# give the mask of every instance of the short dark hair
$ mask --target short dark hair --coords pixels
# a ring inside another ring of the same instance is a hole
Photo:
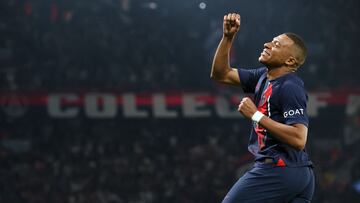
[[[289,32],[287,33],[283,33],[292,40],[299,49],[301,53],[299,54],[301,54],[300,63],[299,65],[302,65],[304,63],[307,56],[307,48],[305,43],[303,39],[298,35],[294,33]]]

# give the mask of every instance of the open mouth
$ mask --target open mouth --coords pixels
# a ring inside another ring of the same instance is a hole
[[[270,53],[266,51],[268,50],[264,49],[263,50],[261,54],[262,55],[266,55],[270,56]]]

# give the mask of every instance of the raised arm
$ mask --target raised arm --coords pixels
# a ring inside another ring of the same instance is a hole
[[[229,62],[230,58],[230,50],[232,46],[233,41],[237,32],[239,31],[240,27],[240,14],[231,13],[224,16],[223,25],[223,36],[219,44],[214,57],[211,72],[210,77],[216,81],[227,84],[236,85],[241,85],[240,80],[237,69],[231,68]]]

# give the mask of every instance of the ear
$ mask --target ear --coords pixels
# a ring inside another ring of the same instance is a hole
[[[285,61],[285,64],[288,66],[292,66],[296,67],[298,64],[298,63],[295,57],[291,56]]]

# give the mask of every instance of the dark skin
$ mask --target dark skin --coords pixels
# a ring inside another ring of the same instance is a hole
[[[265,43],[263,51],[260,55],[259,61],[266,66],[268,70],[267,77],[269,81],[288,73],[295,72],[297,69],[303,62],[300,58],[297,48],[292,40],[284,34],[277,36],[270,42]],[[223,35],[214,57],[211,72],[211,78],[219,82],[232,85],[241,85],[241,83],[237,69],[231,67],[229,63],[229,54],[234,39],[240,28],[240,15],[235,13],[230,13],[224,16],[223,25]],[[304,124],[297,123],[299,124],[288,125],[277,122],[266,116],[263,116],[258,124],[262,126],[279,140],[298,150],[303,150],[306,144],[308,129]],[[238,107],[238,110],[245,118],[250,119],[257,110],[257,107],[249,97],[243,98]]]

